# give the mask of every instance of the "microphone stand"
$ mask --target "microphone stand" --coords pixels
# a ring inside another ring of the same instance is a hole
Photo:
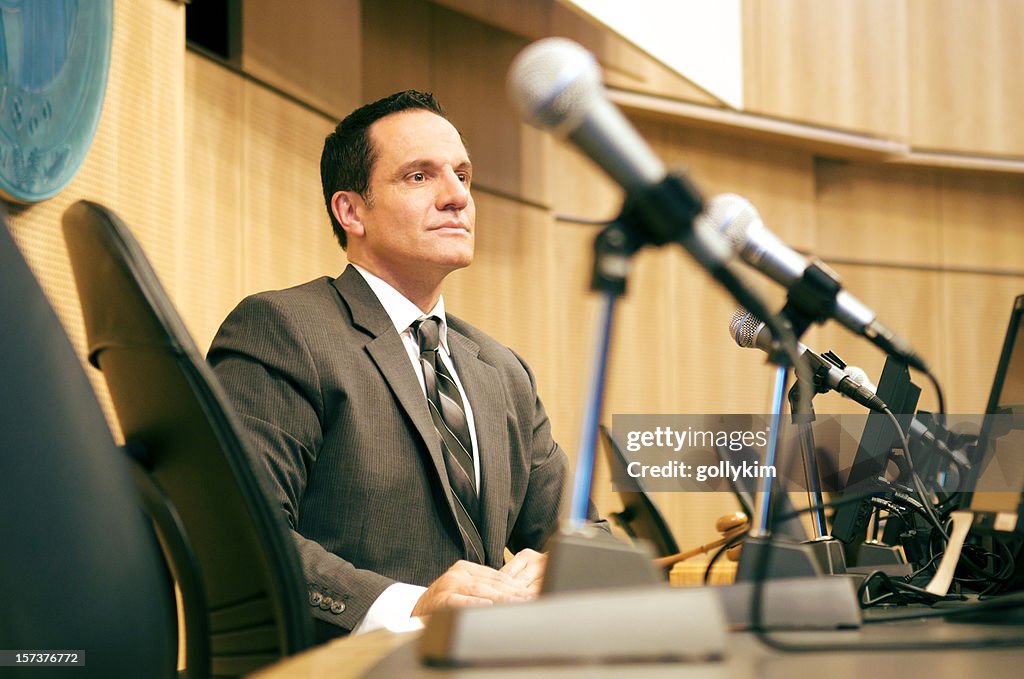
[[[743,545],[737,569],[736,584],[719,588],[731,623],[736,628],[750,628],[760,631],[775,628],[818,629],[855,628],[861,625],[860,613],[853,587],[839,578],[825,578],[819,558],[809,543],[785,541],[772,537],[772,523],[773,477],[767,476],[762,478],[751,531]],[[765,462],[767,467],[776,465],[780,437],[783,402],[789,367],[784,360],[780,360],[776,372],[771,411],[771,433]],[[790,399],[801,396],[791,390]]]
[[[744,546],[737,573],[737,581],[753,581],[763,574],[769,578],[818,577],[828,574],[844,574],[846,570],[841,544],[828,535],[812,426],[815,416],[812,403],[814,395],[827,391],[821,372],[815,369],[812,384],[806,384],[798,376],[788,394],[793,421],[798,427],[803,461],[812,513],[813,538],[802,543],[772,540],[770,514],[774,488],[772,478],[763,478],[754,529]],[[780,314],[787,322],[798,340],[812,323],[826,318],[839,290],[838,282],[832,277],[812,266],[797,286],[790,291],[787,302]],[[783,364],[777,369],[772,404],[772,439],[767,454],[766,465],[776,465],[781,416],[787,372]],[[771,551],[770,558],[757,554],[763,550]],[[766,564],[759,574],[756,565]],[[776,355],[771,359],[778,363]]]
[[[844,552],[841,543],[830,535],[826,522],[823,497],[812,424],[817,419],[813,406],[813,397],[819,393],[826,393],[829,389],[825,381],[823,372],[828,368],[822,367],[814,372],[814,382],[811,386],[811,399],[802,399],[799,390],[808,388],[799,379],[795,381],[789,393],[789,399],[793,422],[797,425],[801,443],[803,463],[811,512],[813,534],[812,538],[804,543],[811,548],[825,574],[843,574],[847,572]],[[800,403],[806,403],[807,407],[803,408]]]
[[[623,214],[603,228],[594,241],[594,256],[590,288],[601,295],[601,305],[595,324],[593,349],[570,503],[568,525],[551,539],[543,589],[547,593],[615,587],[663,584],[664,579],[653,563],[653,555],[648,551],[613,538],[608,532],[589,524],[598,430],[603,405],[614,314],[617,300],[625,291],[632,256],[643,244],[636,235],[636,230]]]
[[[574,530],[581,530],[588,519],[598,428],[600,421],[611,341],[611,332],[615,307],[618,299],[625,291],[627,274],[630,267],[630,257],[637,249],[620,221],[616,220],[600,232],[594,242],[594,264],[592,274],[591,289],[602,294],[600,311],[595,324],[595,341],[580,437],[569,517],[570,527]]]

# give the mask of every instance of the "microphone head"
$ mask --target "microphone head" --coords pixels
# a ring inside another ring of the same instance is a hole
[[[873,392],[877,392],[877,386],[871,382],[870,378],[864,370],[857,366],[848,365],[841,370],[853,381],[853,382]]]
[[[595,99],[604,98],[601,70],[594,56],[579,44],[566,38],[552,37],[534,42],[521,51],[512,62],[507,79],[508,96],[522,118],[534,126],[565,135],[576,127],[587,112],[592,109]]]
[[[757,344],[756,339],[765,324],[751,312],[747,311],[745,308],[739,307],[734,313],[730,321],[730,333],[735,341],[740,347],[747,348],[756,348]]]
[[[712,229],[720,233],[730,245],[734,252],[738,252],[742,250],[748,239],[748,232],[754,224],[761,221],[760,215],[751,203],[746,199],[736,194],[722,194],[712,198],[706,203],[704,212],[698,217],[696,221],[705,223]]]

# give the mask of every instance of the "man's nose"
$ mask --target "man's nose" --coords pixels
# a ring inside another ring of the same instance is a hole
[[[458,175],[454,170],[449,170],[443,173],[442,182],[442,187],[438,197],[439,209],[464,209],[468,204],[470,195],[468,186]]]

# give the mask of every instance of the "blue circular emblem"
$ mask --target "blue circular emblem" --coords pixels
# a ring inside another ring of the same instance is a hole
[[[19,202],[37,202],[54,196],[68,184],[81,165],[90,146],[99,120],[106,86],[112,35],[113,0],[0,0],[0,195]]]

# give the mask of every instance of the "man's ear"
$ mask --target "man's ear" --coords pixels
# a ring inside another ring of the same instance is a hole
[[[336,191],[331,198],[331,209],[334,216],[350,238],[358,238],[363,236],[365,231],[361,218],[361,210],[365,207],[365,202],[357,192],[351,191]]]

